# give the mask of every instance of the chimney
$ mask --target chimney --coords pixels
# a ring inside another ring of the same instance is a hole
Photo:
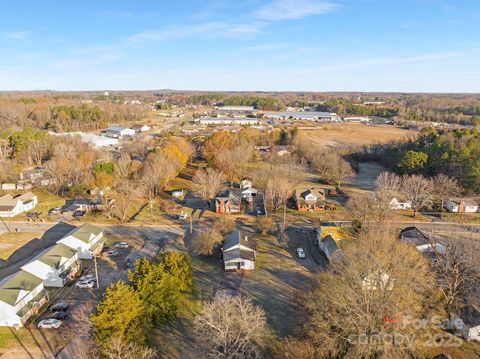
[[[244,237],[245,241],[248,241],[248,237],[246,236]]]

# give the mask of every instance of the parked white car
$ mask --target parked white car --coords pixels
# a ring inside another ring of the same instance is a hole
[[[108,256],[116,256],[118,255],[118,251],[116,250],[108,250],[108,251],[104,253]]]
[[[87,281],[78,281],[75,285],[76,288],[92,288],[94,287],[96,282],[94,280],[91,280]]]
[[[303,249],[304,248],[297,248],[297,254],[298,258],[303,259],[307,258],[306,257],[306,255]]]
[[[127,242],[119,242],[114,245],[115,248],[124,249],[128,248],[128,246],[129,246]]]
[[[56,329],[58,328],[62,325],[63,321],[51,318],[50,318],[40,321],[38,324],[38,328],[51,329]]]
[[[86,274],[88,275],[84,275],[81,277],[79,279],[80,282],[85,282],[95,280],[96,278],[95,274]]]

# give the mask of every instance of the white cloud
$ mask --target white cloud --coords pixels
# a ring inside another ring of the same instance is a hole
[[[450,58],[454,58],[466,56],[466,53],[462,52],[447,52],[443,53],[425,54],[421,55],[402,57],[383,57],[371,58],[366,60],[334,65],[330,65],[314,68],[299,70],[295,71],[295,73],[311,73],[338,70],[355,68],[372,66],[389,65],[393,64],[410,63],[433,61]]]
[[[260,32],[262,24],[258,23],[244,24],[241,23],[235,24],[220,22],[210,22],[191,25],[178,26],[156,31],[147,31],[131,35],[127,37],[127,41],[138,43],[146,41],[153,41],[176,38],[182,38],[199,35],[236,37],[237,36],[256,33]]]
[[[251,51],[265,51],[272,50],[283,49],[288,47],[290,46],[286,44],[276,43],[272,43],[270,44],[263,44],[246,47],[245,46],[244,50]]]
[[[27,31],[6,31],[2,32],[3,37],[16,40],[22,40],[28,37],[31,33]]]
[[[327,13],[337,9],[339,5],[326,0],[274,0],[256,11],[255,15],[262,20],[271,21],[285,20],[300,19],[309,16]]]

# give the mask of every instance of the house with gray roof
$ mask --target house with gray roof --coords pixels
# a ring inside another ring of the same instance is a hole
[[[330,262],[334,262],[341,257],[340,256],[341,251],[337,243],[331,234],[329,234],[322,238],[321,232],[321,228],[317,228],[319,229],[315,229],[315,236],[316,234],[315,243],[321,252],[322,251]]]
[[[240,213],[242,208],[242,194],[240,189],[234,188],[223,190],[217,194],[215,201],[216,213]]]
[[[0,217],[13,217],[19,214],[33,209],[38,203],[38,199],[36,195],[31,192],[26,193],[21,195],[15,196],[10,195],[12,194],[7,194],[1,197],[0,198]]]
[[[240,230],[234,230],[225,236],[222,251],[225,271],[248,270],[253,270],[255,266],[256,252],[256,244],[254,240],[245,235]]]
[[[449,198],[444,201],[444,206],[449,212],[456,213],[476,213],[479,207],[478,203],[474,199],[468,198]]]

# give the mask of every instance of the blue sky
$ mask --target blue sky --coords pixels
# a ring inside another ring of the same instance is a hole
[[[94,90],[163,89],[220,90],[365,91],[480,92],[480,0],[181,0],[177,1],[129,0],[17,0],[3,2],[0,14],[0,90]]]

